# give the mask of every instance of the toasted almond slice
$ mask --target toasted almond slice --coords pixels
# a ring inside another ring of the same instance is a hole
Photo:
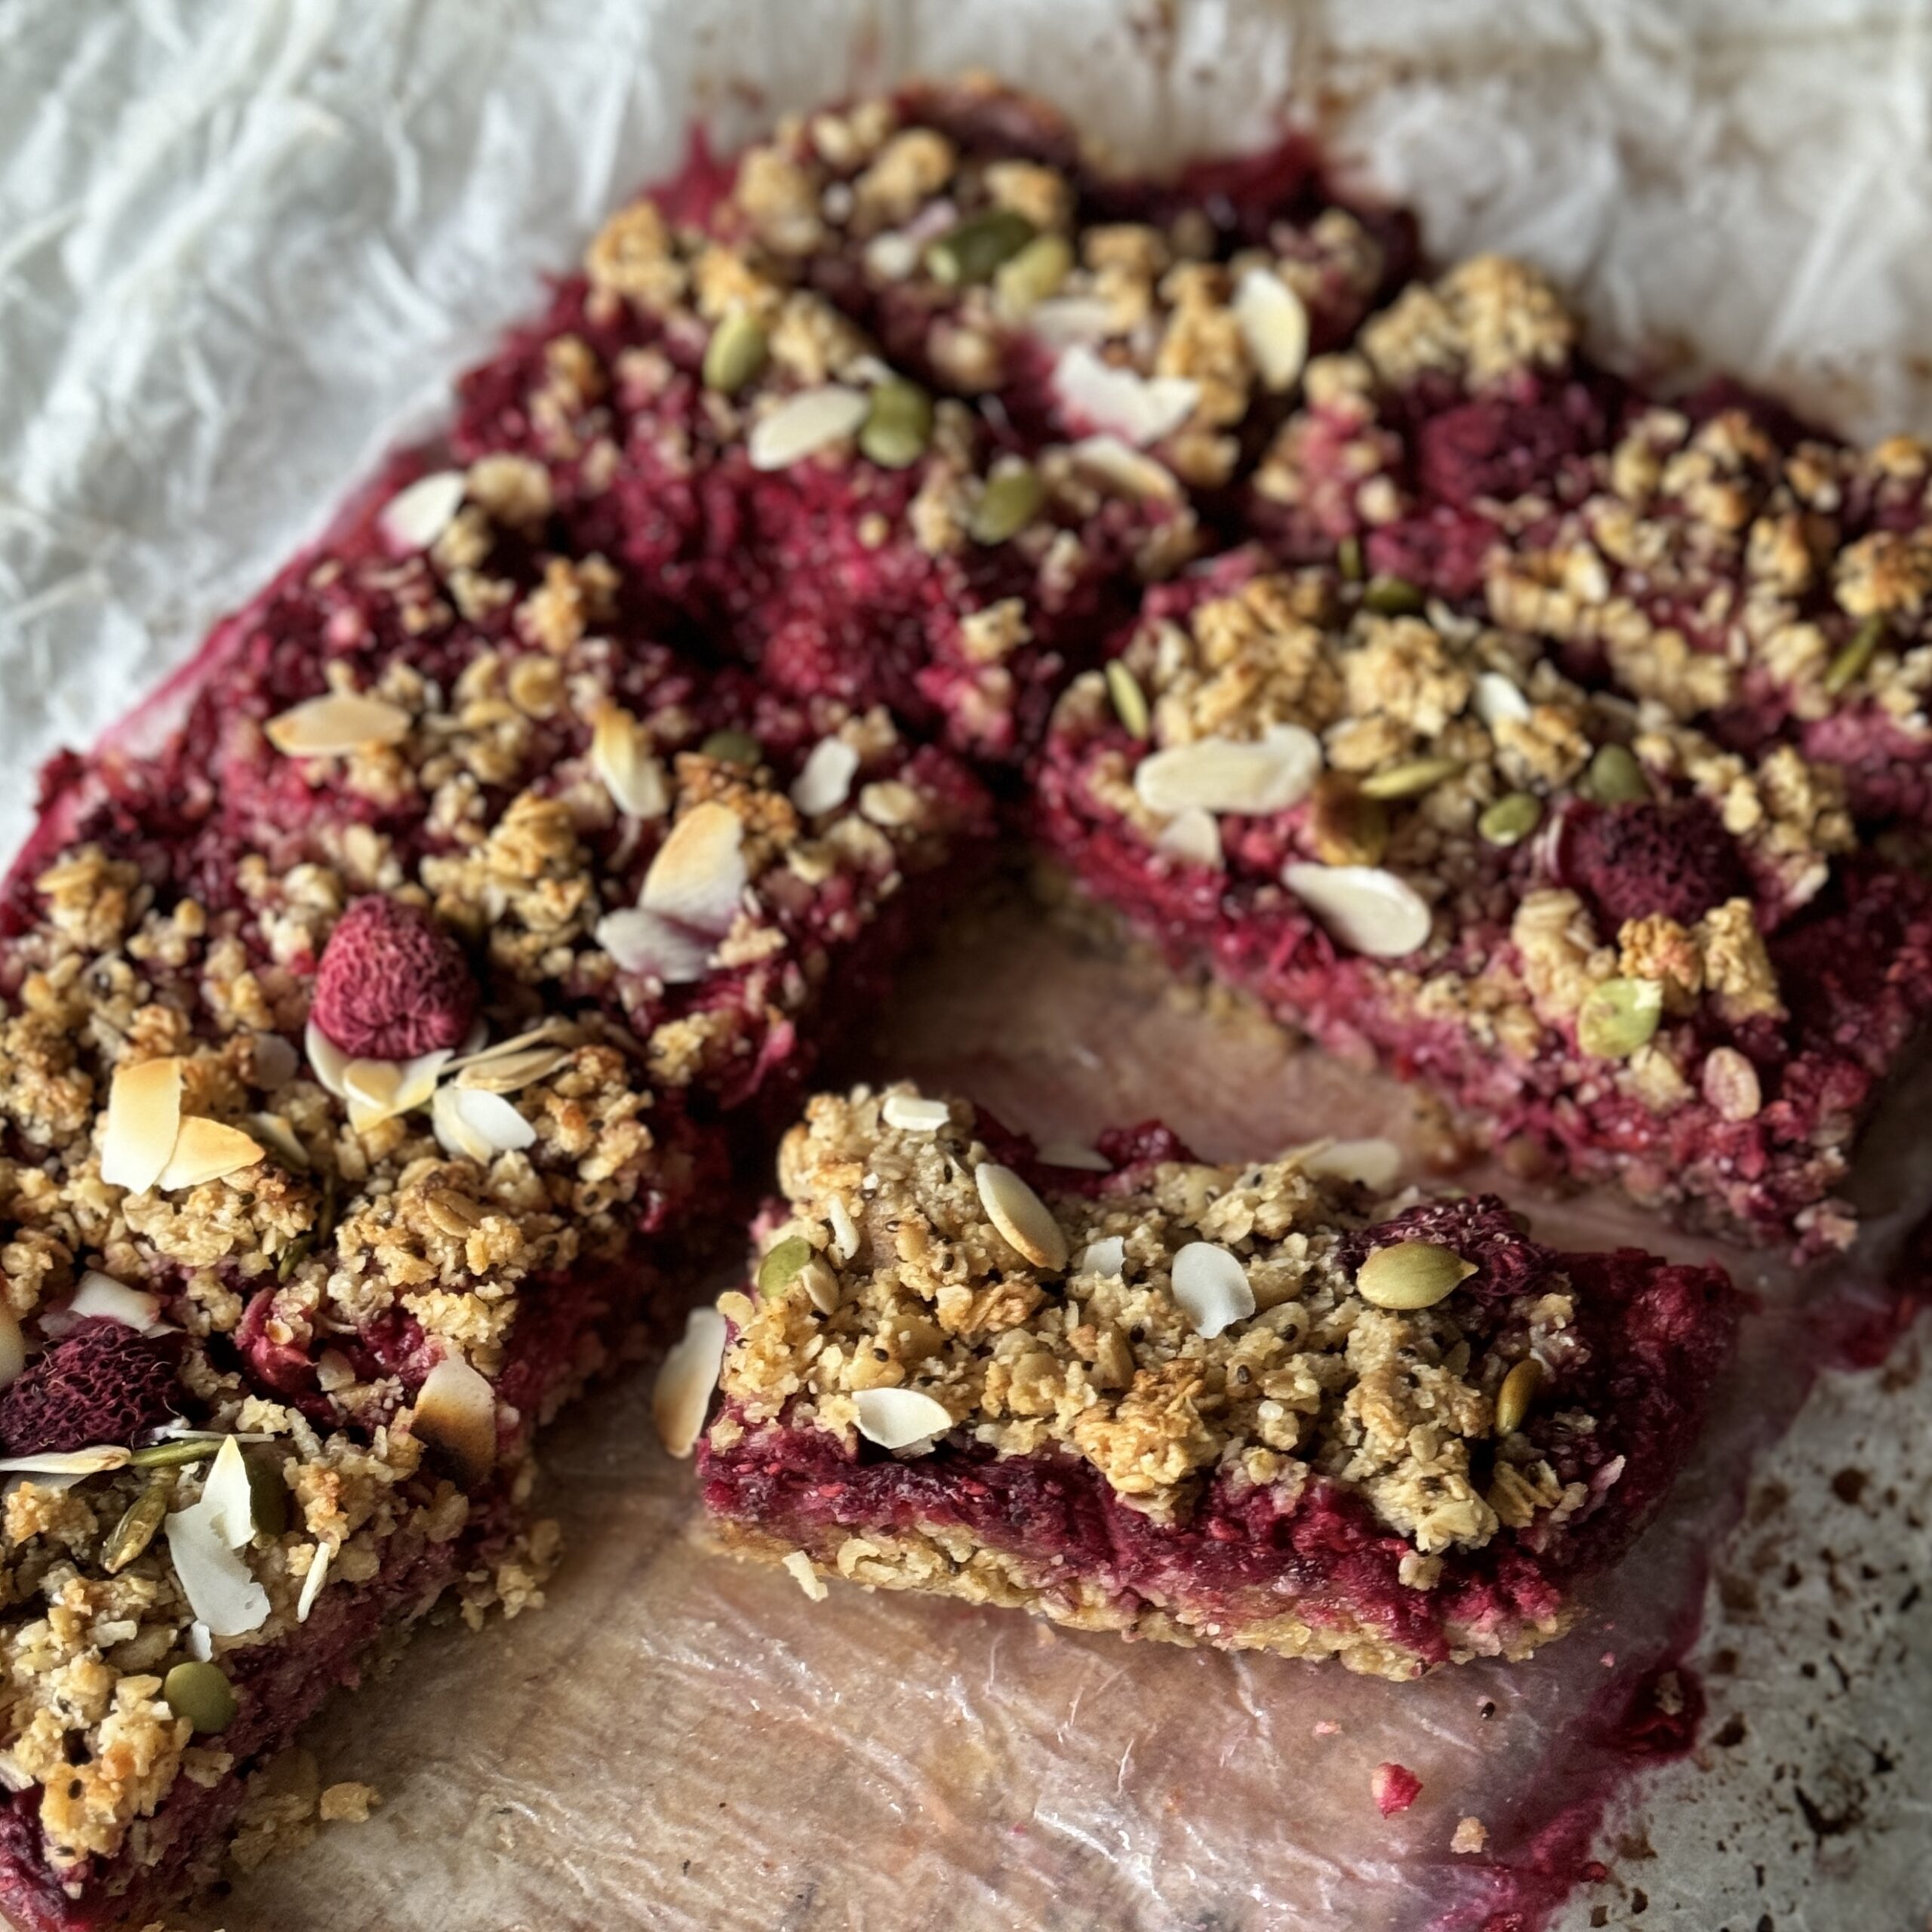
[[[791,788],[789,795],[793,805],[807,817],[814,817],[838,809],[846,803],[860,761],[857,750],[840,737],[829,737],[818,742],[808,756]]]
[[[1234,1322],[1254,1315],[1257,1305],[1245,1267],[1229,1250],[1217,1244],[1197,1241],[1184,1244],[1175,1255],[1171,1272],[1172,1296],[1198,1334],[1208,1340],[1217,1337]]]
[[[701,1306],[690,1312],[684,1335],[668,1352],[656,1380],[652,1400],[653,1418],[663,1447],[674,1457],[689,1457],[703,1429],[721,1367],[727,1332],[724,1318],[715,1307]]]
[[[1137,503],[1179,502],[1183,496],[1180,487],[1173,473],[1156,460],[1140,452],[1121,438],[1111,434],[1099,434],[1081,438],[1069,447],[1067,454],[1075,472],[1093,488]]]
[[[432,1124],[439,1143],[455,1158],[471,1159],[486,1165],[500,1153],[520,1151],[535,1143],[536,1130],[514,1105],[500,1094],[446,1084],[436,1089],[432,1105]]]
[[[426,475],[401,491],[386,503],[378,519],[382,534],[392,548],[401,552],[428,549],[448,527],[462,504],[466,485],[463,472],[446,469]]]
[[[304,1578],[297,1603],[297,1622],[305,1623],[325,1582],[334,1553],[331,1546],[325,1543],[318,1543]]]
[[[1124,1237],[1113,1235],[1089,1243],[1075,1264],[1077,1272],[1093,1273],[1110,1278],[1123,1276],[1125,1258]]]
[[[1300,377],[1306,363],[1309,344],[1309,319],[1306,306],[1296,293],[1274,272],[1257,265],[1247,269],[1240,277],[1232,307],[1245,346],[1265,389],[1278,394],[1291,389]]]
[[[598,713],[590,752],[592,767],[621,812],[633,817],[648,820],[663,817],[669,808],[670,795],[663,764],[652,752],[650,740],[632,715],[620,706],[606,703]]]
[[[1104,1173],[1112,1172],[1112,1164],[1106,1157],[1085,1143],[1062,1139],[1041,1144],[1038,1149],[1038,1158],[1042,1164],[1081,1171]]]
[[[268,721],[263,729],[271,743],[286,756],[302,757],[351,755],[368,746],[399,743],[408,737],[411,721],[408,714],[385,700],[351,693],[330,693],[300,703]]]
[[[318,1084],[333,1097],[344,1098],[343,1077],[351,1057],[321,1030],[312,1017],[305,1028],[304,1045],[306,1057]]]
[[[223,1533],[219,1513],[205,1497],[191,1507],[169,1515],[165,1526],[173,1567],[195,1617],[214,1635],[235,1637],[260,1628],[270,1612],[269,1598]]]
[[[515,1052],[475,1057],[463,1065],[455,1077],[456,1084],[462,1088],[497,1094],[514,1093],[543,1078],[571,1060],[571,1049],[554,1044],[540,1044]]]
[[[818,1575],[808,1555],[802,1551],[793,1550],[783,1559],[783,1567],[792,1576],[809,1599],[815,1602],[825,1601],[829,1594],[826,1586]]]
[[[1190,805],[1175,814],[1161,828],[1155,841],[1157,851],[1181,863],[1220,870],[1225,862],[1218,822],[1214,814],[1203,807]]]
[[[260,1161],[264,1152],[260,1143],[240,1129],[206,1118],[191,1116],[183,1118],[174,1150],[155,1186],[164,1192],[191,1188],[223,1177]]]
[[[1051,1273],[1065,1269],[1069,1252],[1066,1236],[1048,1208],[1024,1180],[1011,1168],[992,1161],[982,1161],[974,1171],[975,1183],[981,1202],[996,1229],[1007,1241],[1035,1267]]]
[[[401,1062],[354,1059],[346,1063],[343,1074],[343,1093],[352,1127],[358,1133],[366,1132],[383,1121],[431,1103],[441,1076],[454,1055],[445,1049]]]
[[[183,1062],[171,1057],[118,1066],[112,1078],[102,1143],[101,1177],[107,1183],[140,1193],[153,1186],[168,1164],[180,1131]]]
[[[621,971],[648,975],[666,986],[693,983],[703,978],[716,946],[712,935],[700,935],[654,912],[632,909],[608,914],[599,921],[594,933],[597,943],[608,952]]]
[[[1116,435],[1136,448],[1146,448],[1180,427],[1188,419],[1200,399],[1201,385],[1192,379],[1174,377],[1143,377],[1131,369],[1109,364],[1091,346],[1078,342],[1063,352],[1055,367],[1052,384],[1059,401],[1071,416],[1096,432]]]
[[[48,1452],[0,1458],[0,1473],[80,1478],[121,1469],[127,1465],[131,1452],[119,1445],[103,1445],[66,1452]]]
[[[648,872],[640,900],[641,909],[716,937],[727,932],[736,915],[748,877],[743,849],[743,825],[736,813],[714,800],[694,805],[675,823]]]
[[[1531,716],[1531,707],[1526,696],[1511,678],[1498,671],[1483,671],[1474,680],[1472,706],[1481,722],[1492,730],[1503,721],[1526,722]]]
[[[858,1391],[854,1396],[858,1432],[866,1438],[889,1450],[923,1453],[954,1425],[951,1413],[934,1397],[919,1391],[898,1387],[880,1387]]]
[[[1380,1195],[1392,1192],[1400,1177],[1403,1158],[1401,1149],[1394,1143],[1380,1137],[1320,1142],[1300,1152],[1297,1158],[1304,1172],[1317,1178],[1333,1178],[1358,1183]]]
[[[1404,880],[1381,868],[1358,866],[1330,866],[1294,861],[1284,868],[1282,882],[1315,913],[1333,937],[1352,949],[1374,957],[1398,958],[1414,952],[1429,939],[1432,922],[1429,906]]]
[[[914,1094],[896,1092],[886,1094],[881,1104],[881,1118],[887,1126],[903,1131],[925,1133],[937,1132],[951,1124],[951,1109],[946,1102]]]
[[[477,1486],[489,1475],[497,1455],[497,1421],[495,1393],[489,1380],[459,1354],[442,1355],[430,1370],[415,1395],[411,1428],[414,1434],[442,1451],[453,1466],[459,1483],[466,1490]]]
[[[1153,753],[1137,765],[1134,780],[1136,795],[1150,811],[1173,815],[1193,806],[1209,812],[1262,816],[1285,810],[1304,797],[1322,769],[1321,746],[1312,733],[1297,725],[1276,726],[1261,740],[1248,743],[1211,736]]]
[[[162,1300],[158,1296],[137,1289],[99,1271],[88,1271],[61,1314],[64,1328],[87,1319],[104,1318],[114,1321],[144,1334],[162,1331],[169,1326],[161,1321]],[[41,1316],[42,1331],[51,1335],[57,1331],[49,1326],[52,1310]]]
[[[746,448],[752,469],[768,472],[784,469],[826,448],[857,434],[871,408],[869,397],[860,391],[838,384],[829,384],[797,392],[761,417],[752,429]]]

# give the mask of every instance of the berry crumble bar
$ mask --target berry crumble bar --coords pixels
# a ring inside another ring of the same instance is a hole
[[[1540,1245],[1494,1197],[1377,1201],[1322,1146],[1246,1169],[1203,1164],[1158,1129],[1103,1137],[1095,1172],[1060,1170],[964,1103],[932,1100],[904,1086],[814,1099],[780,1156],[787,1216],[772,1226],[752,1287],[720,1303],[729,1331],[718,1408],[700,1448],[703,1499],[726,1549],[784,1564],[816,1595],[823,1576],[1027,1609],[1073,1626],[1321,1659],[1395,1679],[1478,1655],[1521,1657],[1568,1626],[1576,1581],[1628,1543],[1673,1477],[1733,1337],[1736,1299],[1721,1270],[1669,1265],[1635,1251],[1567,1255]]]

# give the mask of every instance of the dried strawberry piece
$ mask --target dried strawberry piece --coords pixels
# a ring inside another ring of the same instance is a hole
[[[471,1029],[478,1004],[478,989],[461,948],[426,911],[402,900],[376,895],[358,900],[337,923],[323,952],[314,989],[312,1015],[320,1031],[352,1057],[399,1061],[459,1045]]]
[[[131,1445],[140,1434],[166,1423],[177,1413],[178,1337],[148,1337],[113,1319],[85,1319],[30,1364],[0,1396],[0,1444],[11,1456],[69,1452],[101,1444]]]
[[[1378,1764],[1371,1775],[1371,1790],[1378,1808],[1384,1817],[1396,1815],[1410,1808],[1422,1790],[1421,1782],[1413,1772],[1398,1762],[1386,1761]]]
[[[1444,502],[1466,507],[1480,498],[1509,500],[1551,485],[1564,458],[1586,445],[1592,429],[1582,410],[1566,409],[1560,401],[1518,401],[1497,398],[1472,401],[1427,418],[1418,430],[1417,472],[1425,492]]]
[[[1714,808],[1702,798],[1601,807],[1581,804],[1573,808],[1564,825],[1560,868],[1565,881],[1592,901],[1601,931],[1614,934],[1626,920],[1660,914],[1687,926],[1720,903],[1750,893],[1749,881],[1734,843]]]

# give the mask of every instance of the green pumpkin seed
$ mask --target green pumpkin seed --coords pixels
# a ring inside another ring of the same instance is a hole
[[[1384,804],[1366,795],[1353,780],[1341,774],[1327,773],[1318,780],[1312,795],[1309,826],[1315,857],[1327,866],[1379,866],[1386,853],[1389,836],[1389,816]]]
[[[187,1464],[212,1457],[220,1447],[220,1439],[173,1438],[134,1451],[129,1458],[128,1466],[137,1468],[165,1468]]]
[[[1514,846],[1536,830],[1543,814],[1541,800],[1531,793],[1519,792],[1506,795],[1487,807],[1478,820],[1478,835],[1488,843],[1502,847]]]
[[[1640,761],[1627,747],[1611,743],[1601,746],[1592,756],[1580,787],[1585,798],[1602,804],[1648,801],[1653,795]]]
[[[708,342],[703,365],[703,378],[706,386],[721,394],[734,394],[755,377],[764,365],[769,348],[765,330],[755,315],[741,308],[728,312],[716,325]]]
[[[1121,660],[1115,659],[1106,664],[1105,675],[1109,695],[1119,720],[1134,738],[1145,741],[1149,735],[1151,721],[1149,709],[1145,694],[1131,669]]]
[[[1841,695],[1866,669],[1886,635],[1887,625],[1883,617],[1875,615],[1863,620],[1849,642],[1835,656],[1824,675],[1823,683],[1825,693],[1834,697]]]
[[[1023,318],[1041,301],[1049,299],[1060,289],[1073,265],[1073,251],[1066,239],[1057,233],[1038,234],[1008,261],[999,266],[994,277],[995,293],[1001,312],[1011,320]]]
[[[272,1537],[279,1537],[288,1527],[288,1491],[282,1478],[280,1459],[266,1451],[244,1453],[249,1484],[251,1519],[255,1532]]]
[[[1500,1437],[1521,1429],[1543,1381],[1543,1371],[1537,1358],[1528,1356],[1511,1368],[1500,1385],[1495,1401],[1495,1433]]]
[[[189,1721],[196,1734],[217,1733],[226,1728],[238,1714],[238,1705],[232,1686],[222,1670],[212,1663],[190,1661],[176,1665],[168,1671],[163,1684],[163,1697],[176,1715]]]
[[[1363,548],[1359,537],[1351,535],[1341,539],[1337,550],[1337,565],[1343,578],[1349,582],[1360,582],[1364,576],[1365,566]]]
[[[1033,240],[1038,232],[1032,222],[1016,210],[995,207],[963,220],[928,246],[925,257],[926,267],[935,278],[950,287],[987,281],[1002,265],[1013,259]]]
[[[315,1244],[315,1234],[311,1231],[301,1234],[285,1249],[278,1260],[276,1271],[278,1283],[285,1284],[313,1250]]]
[[[760,1294],[770,1297],[781,1294],[814,1257],[814,1251],[809,1241],[803,1235],[792,1235],[776,1244],[760,1260],[755,1280]]]
[[[1401,761],[1368,775],[1360,782],[1362,795],[1374,800],[1397,801],[1417,798],[1465,768],[1464,760],[1438,755],[1419,757]]]
[[[167,1513],[172,1493],[172,1483],[165,1477],[153,1479],[128,1508],[103,1543],[101,1555],[103,1568],[110,1575],[118,1574],[144,1552],[160,1529]]]
[[[868,459],[883,467],[901,469],[915,463],[925,453],[931,440],[934,417],[933,403],[924,391],[910,382],[895,380],[878,384],[871,392],[868,415],[859,433],[860,449]]]
[[[1583,1053],[1607,1058],[1627,1058],[1652,1039],[1662,1018],[1663,988],[1659,982],[1638,978],[1612,978],[1599,983],[1586,998],[1578,1011],[1577,1025],[1578,1045]]]
[[[1003,469],[988,480],[971,516],[968,530],[974,541],[985,546],[1008,542],[1032,520],[1045,499],[1044,485],[1037,472],[1028,466],[1016,466]]]
[[[1423,594],[1417,586],[1398,578],[1383,576],[1371,579],[1362,592],[1363,607],[1379,614],[1391,616],[1420,614],[1425,606]]]
[[[748,769],[754,768],[762,761],[762,750],[758,740],[743,731],[725,729],[709,734],[699,747],[703,755],[718,761]]]
[[[1377,1306],[1391,1310],[1416,1311],[1432,1307],[1445,1299],[1464,1280],[1477,1272],[1476,1266],[1447,1247],[1413,1238],[1377,1249],[1368,1256],[1357,1273],[1356,1287],[1363,1298]]]

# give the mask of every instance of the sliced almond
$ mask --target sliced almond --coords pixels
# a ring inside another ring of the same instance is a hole
[[[669,808],[670,794],[663,764],[652,752],[650,739],[632,714],[614,704],[606,704],[599,711],[594,730],[590,755],[592,767],[620,811],[632,817],[647,820],[662,817]]]
[[[1398,958],[1413,952],[1427,941],[1432,923],[1428,904],[1402,878],[1381,868],[1355,866],[1330,866],[1294,861],[1284,868],[1282,882],[1318,917],[1332,937],[1350,949],[1374,957]]]
[[[237,1636],[258,1629],[266,1620],[271,1607],[268,1595],[223,1534],[218,1514],[205,1500],[167,1517],[165,1527],[174,1570],[195,1617],[216,1636]]]
[[[351,755],[370,746],[399,743],[408,737],[411,721],[408,713],[385,700],[349,693],[330,693],[300,703],[268,721],[263,730],[272,746],[286,756],[302,757]]]
[[[272,1150],[287,1166],[297,1171],[306,1171],[312,1165],[307,1149],[296,1135],[289,1121],[281,1115],[259,1112],[247,1117],[248,1128],[267,1150]]]
[[[153,1186],[168,1164],[180,1131],[182,1060],[170,1057],[117,1066],[111,1084],[102,1143],[101,1177],[107,1183],[140,1193]]]
[[[1706,1059],[1701,1077],[1701,1088],[1706,1100],[1727,1121],[1737,1122],[1754,1118],[1762,1108],[1762,1085],[1754,1064],[1738,1050],[1726,1045],[1713,1048]]]
[[[827,1215],[832,1230],[834,1249],[841,1260],[849,1261],[857,1256],[860,1244],[859,1229],[844,1198],[835,1193],[827,1201]]]
[[[1531,718],[1532,710],[1527,697],[1512,679],[1500,672],[1486,671],[1478,673],[1474,681],[1472,706],[1482,724],[1493,730],[1504,721],[1524,722]]]
[[[570,1048],[552,1044],[539,1044],[516,1051],[472,1057],[454,1076],[457,1087],[489,1094],[503,1094],[515,1092],[544,1078],[570,1061],[572,1057]]]
[[[251,1043],[251,1082],[264,1092],[272,1092],[295,1078],[300,1069],[300,1060],[293,1045],[279,1033],[258,1032]]]
[[[937,1132],[951,1124],[951,1109],[946,1101],[897,1092],[887,1094],[881,1103],[881,1117],[885,1125],[903,1131],[924,1133]]]
[[[1289,390],[1300,377],[1307,361],[1309,343],[1309,317],[1300,298],[1275,272],[1257,265],[1243,272],[1231,306],[1246,349],[1264,389],[1275,394]]]
[[[858,1391],[854,1396],[858,1432],[868,1440],[889,1450],[923,1453],[954,1425],[951,1413],[934,1398],[920,1391],[896,1387],[880,1387]]]
[[[724,1316],[714,1307],[701,1306],[690,1312],[684,1334],[667,1353],[654,1386],[652,1415],[663,1445],[669,1454],[680,1459],[691,1455],[702,1432],[721,1368],[727,1331]]]
[[[996,1229],[1009,1244],[1035,1266],[1050,1273],[1065,1269],[1069,1253],[1066,1237],[1050,1209],[1024,1180],[1011,1168],[992,1161],[982,1161],[974,1171],[976,1186],[982,1204]]]
[[[860,763],[857,750],[840,737],[829,737],[820,741],[808,755],[790,789],[791,802],[803,815],[811,818],[838,809],[846,803]]]
[[[594,933],[597,943],[608,952],[621,971],[646,975],[667,986],[693,983],[704,978],[716,946],[713,937],[700,935],[655,913],[629,909],[608,915],[599,921]]]
[[[467,1490],[481,1484],[495,1464],[497,1435],[495,1393],[488,1380],[458,1354],[443,1355],[429,1371],[417,1393],[413,1407],[412,1432],[434,1445],[448,1457],[462,1487]]]
[[[1048,297],[1034,304],[1026,314],[1026,324],[1028,332],[1049,349],[1063,350],[1078,344],[1095,344],[1104,340],[1112,331],[1113,306],[1106,300],[1098,297],[1072,295]]]
[[[260,1162],[264,1149],[251,1136],[236,1128],[205,1118],[191,1116],[182,1119],[174,1148],[155,1185],[164,1192],[191,1188],[223,1177]]]
[[[1063,352],[1055,367],[1052,385],[1059,402],[1073,419],[1097,432],[1115,435],[1138,449],[1156,442],[1186,422],[1200,399],[1201,385],[1191,379],[1176,377],[1143,377],[1131,369],[1109,364],[1091,346],[1078,342]]]
[[[1399,1180],[1403,1162],[1401,1151],[1393,1142],[1378,1137],[1318,1143],[1297,1156],[1304,1173],[1317,1178],[1332,1178],[1359,1183],[1380,1195],[1392,1192]]]
[[[1077,1272],[1097,1274],[1109,1278],[1123,1276],[1125,1261],[1124,1238],[1114,1235],[1089,1243],[1076,1263]]]
[[[1186,1244],[1175,1254],[1171,1276],[1172,1295],[1197,1334],[1208,1340],[1217,1337],[1234,1322],[1254,1315],[1257,1303],[1245,1267],[1229,1249],[1216,1244],[1198,1241]]]
[[[674,825],[651,866],[641,894],[640,909],[716,937],[728,931],[737,914],[748,876],[743,849],[743,825],[736,813],[713,800],[692,806]]]
[[[520,1151],[534,1144],[536,1130],[514,1105],[500,1094],[459,1086],[445,1085],[436,1088],[432,1103],[432,1123],[438,1142],[453,1158],[471,1160],[486,1167],[499,1153]]]
[[[795,394],[761,418],[752,428],[746,445],[752,468],[766,472],[783,469],[825,448],[855,435],[865,422],[871,404],[866,394],[839,384],[828,384]]]
[[[318,1543],[297,1598],[296,1612],[297,1623],[306,1623],[315,1601],[325,1584],[333,1556],[333,1549],[328,1543]]]
[[[1287,809],[1305,796],[1322,769],[1322,749],[1312,733],[1297,725],[1275,726],[1260,741],[1245,742],[1212,736],[1153,753],[1139,763],[1134,780],[1137,797],[1151,811],[1171,815],[1195,807],[1208,812],[1263,816]]]
[[[1105,493],[1139,503],[1180,502],[1183,493],[1172,472],[1121,438],[1111,434],[1098,434],[1080,438],[1069,447],[1067,454],[1075,473],[1087,483]]]
[[[116,1445],[101,1445],[69,1452],[48,1452],[0,1458],[0,1473],[80,1478],[121,1469],[128,1464],[131,1454],[127,1448]]]
[[[1086,1172],[1106,1173],[1112,1171],[1112,1164],[1106,1157],[1087,1143],[1070,1140],[1057,1140],[1041,1144],[1037,1151],[1039,1161],[1045,1165]]]
[[[318,1081],[329,1094],[339,1100],[344,1097],[343,1077],[351,1057],[325,1034],[312,1017],[304,1031],[304,1048],[308,1063]]]
[[[793,1550],[783,1559],[783,1566],[810,1600],[817,1603],[826,1600],[829,1594],[826,1586],[818,1575],[809,1557],[803,1551]]]
[[[447,470],[427,474],[401,490],[386,504],[377,520],[383,535],[392,549],[399,552],[424,551],[435,543],[454,518],[465,497],[466,480],[463,472]]]
[[[162,1302],[159,1296],[136,1289],[99,1271],[90,1270],[83,1275],[81,1283],[62,1312],[67,1326],[88,1319],[111,1319],[144,1334],[165,1328],[161,1319]],[[41,1322],[44,1331],[52,1334],[45,1315]]]
[[[0,1306],[0,1389],[5,1388],[17,1378],[26,1364],[26,1339],[20,1321],[9,1309]]]
[[[343,1088],[350,1124],[358,1133],[366,1132],[383,1121],[430,1104],[441,1076],[454,1055],[447,1049],[401,1062],[360,1059],[347,1061],[343,1070]]]
[[[1225,860],[1218,822],[1214,813],[1201,806],[1188,806],[1174,814],[1161,828],[1155,841],[1156,850],[1178,862],[1216,870],[1223,869]]]

